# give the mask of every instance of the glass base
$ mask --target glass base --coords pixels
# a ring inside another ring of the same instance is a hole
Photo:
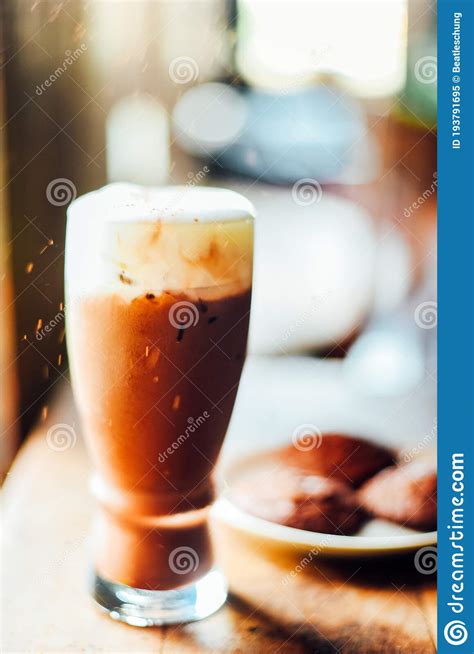
[[[111,618],[121,621],[133,626],[143,627],[175,624],[199,620],[209,616],[218,610],[225,603],[227,596],[227,587],[224,576],[219,570],[214,569],[209,572],[201,579],[195,583],[174,590],[154,591],[138,589],[118,583],[110,582],[95,574],[92,583],[92,596],[99,606],[108,613]]]

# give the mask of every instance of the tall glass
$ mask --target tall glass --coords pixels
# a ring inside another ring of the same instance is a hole
[[[226,599],[226,582],[215,567],[207,515],[214,496],[212,473],[229,423],[245,357],[251,297],[253,238],[253,208],[243,196],[221,189],[179,187],[152,189],[116,183],[78,199],[69,206],[66,247],[66,291],[68,344],[74,392],[94,470],[92,489],[98,505],[93,530],[94,574],[92,592],[95,600],[114,618],[138,626],[175,623],[203,618],[218,609]]]

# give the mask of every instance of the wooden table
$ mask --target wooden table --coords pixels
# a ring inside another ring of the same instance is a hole
[[[219,525],[214,526],[218,557],[229,579],[231,591],[228,603],[215,615],[199,623],[167,628],[139,629],[116,623],[98,611],[88,597],[85,583],[87,567],[87,534],[93,505],[87,492],[89,467],[70,399],[63,397],[49,417],[31,436],[21,451],[5,484],[4,497],[3,594],[3,652],[157,652],[168,654],[224,652],[292,653],[422,654],[435,652],[436,596],[434,575],[421,575],[416,572],[412,556],[398,559],[384,558],[373,561],[325,561],[318,559],[306,565],[297,557],[288,557],[245,539]],[[47,438],[48,428],[57,423],[72,425],[78,436],[76,442],[62,451],[49,447]]]

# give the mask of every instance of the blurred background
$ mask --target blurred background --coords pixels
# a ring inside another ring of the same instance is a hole
[[[123,2],[111,0],[4,0],[1,5],[0,154],[2,271],[2,376],[0,468],[4,474],[19,444],[36,421],[45,420],[57,389],[69,382],[65,344],[63,271],[66,207],[74,197],[110,182],[228,186],[250,197],[257,209],[254,292],[249,349],[251,371],[261,359],[257,382],[262,396],[269,392],[268,377],[301,379],[306,388],[327,388],[327,371],[337,369],[337,384],[344,386],[356,406],[383,407],[396,399],[397,414],[414,419],[412,439],[421,439],[435,416],[436,248],[436,7],[430,0],[356,0],[270,1],[230,0]],[[333,410],[342,414],[347,395],[332,395]],[[282,401],[291,393],[279,384]],[[290,419],[288,429],[304,417]]]

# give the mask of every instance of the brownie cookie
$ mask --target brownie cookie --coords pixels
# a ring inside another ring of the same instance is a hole
[[[306,474],[311,474],[338,480],[356,487],[385,467],[394,465],[394,453],[387,448],[356,437],[333,433],[327,433],[314,436],[312,447],[308,448],[306,443],[296,441],[280,450],[280,457],[288,465],[295,467]]]
[[[349,485],[337,480],[313,475],[306,476],[298,474],[290,468],[265,473],[262,469],[246,476],[245,480],[240,480],[234,488],[233,497],[235,503],[248,512],[261,518],[295,528],[325,533],[350,535],[357,532],[367,515],[358,505],[356,495]]]
[[[399,466],[392,466],[383,470],[364,484],[358,493],[360,503],[372,516],[385,519],[418,530],[429,531],[436,528],[437,514],[437,476],[435,467],[429,461],[414,461],[408,464]]]

